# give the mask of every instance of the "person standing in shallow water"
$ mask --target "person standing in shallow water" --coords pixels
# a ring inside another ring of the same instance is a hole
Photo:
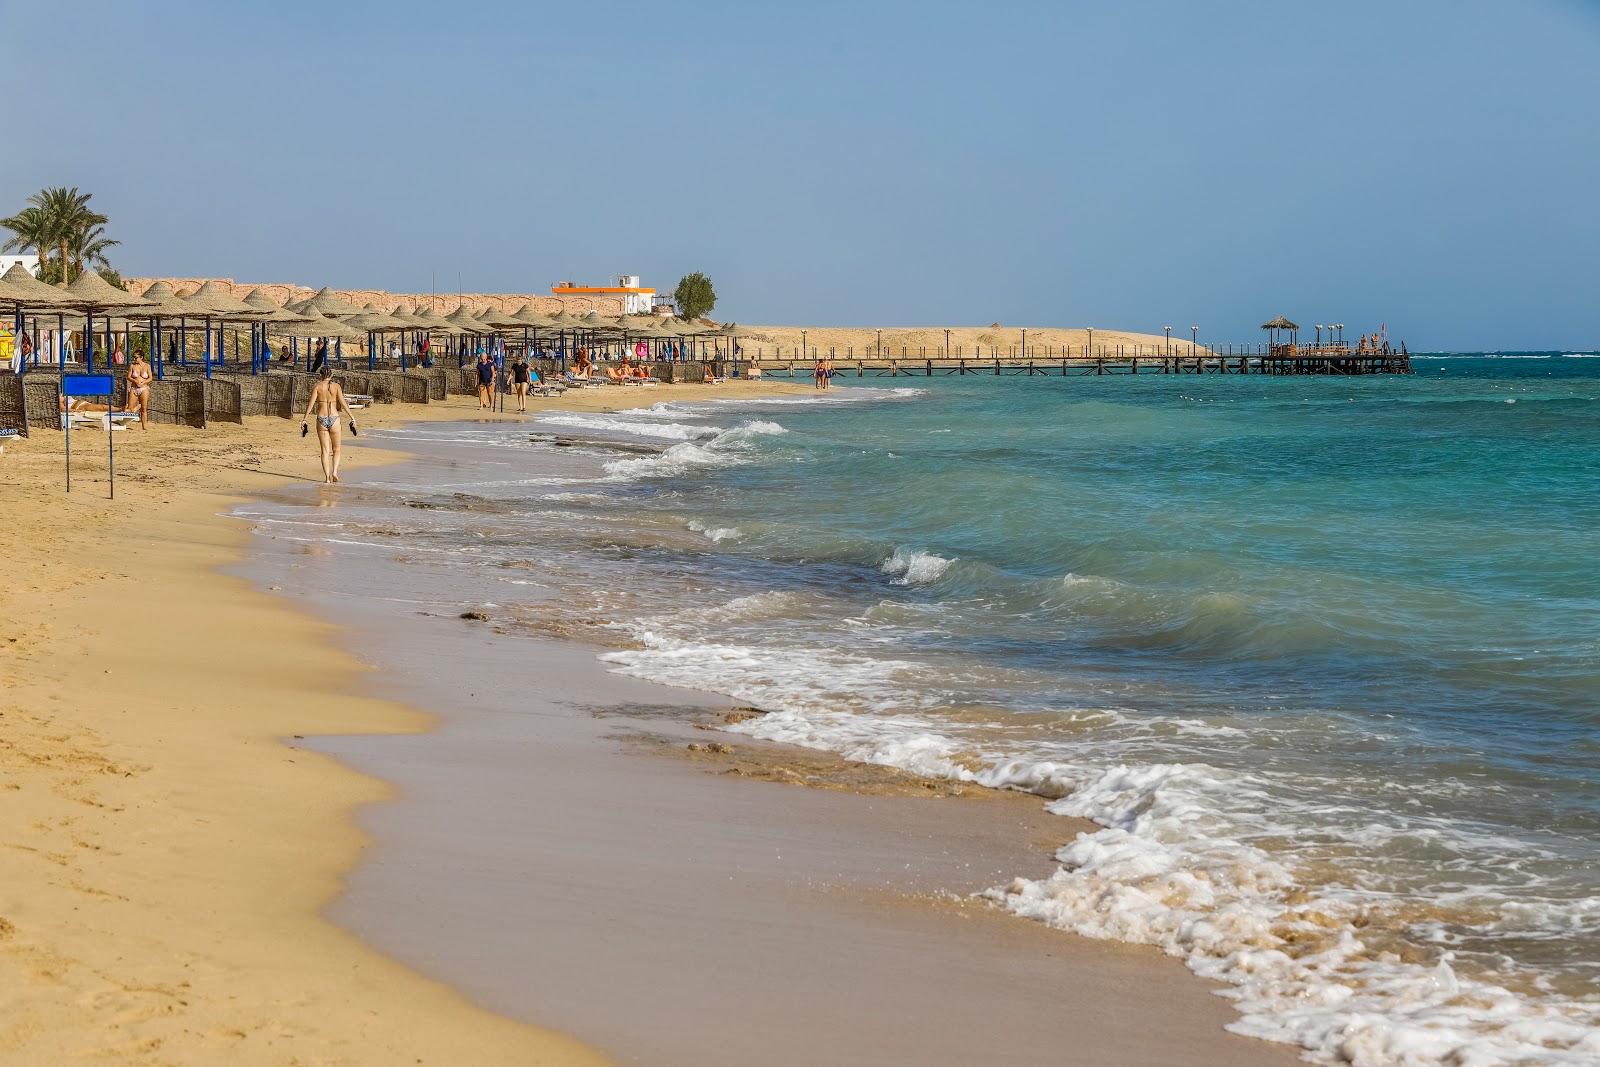
[[[357,433],[355,420],[340,385],[332,380],[332,370],[324,365],[319,372],[319,380],[312,390],[302,427],[302,437],[306,434],[311,417],[315,416],[320,454],[325,483],[337,483],[341,441],[339,419],[340,411],[350,418],[351,434]]]

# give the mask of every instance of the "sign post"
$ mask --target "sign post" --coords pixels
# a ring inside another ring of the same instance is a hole
[[[71,415],[70,404],[65,403],[65,398],[105,396],[106,400],[105,422],[107,431],[108,453],[108,474],[110,485],[110,497],[114,500],[114,450],[113,423],[110,417],[110,409],[114,394],[114,377],[109,374],[73,374],[63,375],[61,385],[64,409],[62,415],[66,449],[66,491],[70,493],[71,488],[70,475],[70,439]]]

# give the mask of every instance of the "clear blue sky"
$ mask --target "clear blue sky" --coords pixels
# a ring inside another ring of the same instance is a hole
[[[720,296],[717,317],[772,324],[1088,326],[1147,330],[1200,324],[1202,340],[1255,341],[1267,317],[1389,328],[1417,349],[1600,348],[1600,4],[1593,0],[1361,0],[1316,4],[1280,0],[1011,3],[524,3],[466,0],[449,3],[0,2],[0,27],[11,69],[0,207],[10,212],[43,184],[79,185],[112,220],[117,265],[128,274],[182,274],[408,291],[456,288],[513,293],[637,272],[664,290],[691,269],[710,273]]]

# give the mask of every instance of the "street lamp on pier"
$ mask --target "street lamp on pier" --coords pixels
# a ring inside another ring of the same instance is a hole
[[[1315,327],[1316,332],[1317,344],[1320,348],[1321,342],[1321,332],[1325,327],[1321,324],[1316,324]]]
[[[1021,335],[1022,357],[1026,361],[1028,357],[1028,352],[1026,342],[1026,328],[1021,328]]]
[[[944,355],[947,359],[952,356],[951,343],[950,337],[951,333],[951,329],[945,329],[945,342]]]
[[[1166,356],[1170,358],[1171,353],[1170,344],[1170,335],[1173,327],[1169,325],[1164,327],[1164,331],[1166,339]]]
[[[1344,327],[1344,324],[1336,324],[1334,328],[1338,331],[1338,343],[1342,346],[1342,331]]]
[[[1086,358],[1093,358],[1094,353],[1093,344],[1093,337],[1094,327],[1087,328],[1088,344],[1086,350]]]
[[[1193,355],[1195,350],[1198,348],[1197,340],[1198,326],[1191,326],[1192,338],[1192,344],[1191,355]]]
[[[802,330],[801,360],[809,359],[808,351],[807,336],[807,330]]]
[[[882,358],[882,350],[881,337],[882,331],[880,327],[876,332],[877,334],[876,358]]]

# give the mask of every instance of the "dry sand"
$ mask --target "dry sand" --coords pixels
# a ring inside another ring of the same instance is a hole
[[[994,324],[988,327],[933,327],[881,329],[837,327],[809,327],[804,330],[804,346],[815,355],[832,353],[835,359],[871,359],[881,338],[884,357],[938,358],[946,343],[946,333],[954,356],[973,359],[992,358],[997,348],[1001,357],[1021,353],[1023,326]],[[778,348],[792,354],[802,343],[802,328],[781,326],[741,326],[738,339],[746,358],[772,357]],[[1031,359],[1061,359],[1064,347],[1081,358],[1090,339],[1087,329],[1026,328],[1026,341]],[[1097,329],[1093,331],[1093,349],[1110,357],[1120,350],[1128,355],[1158,356],[1169,351],[1169,342],[1164,335]],[[1170,345],[1172,355],[1188,357],[1205,348],[1194,348],[1188,329],[1174,330]]]
[[[354,695],[361,667],[331,645],[328,628],[215,569],[239,556],[244,526],[221,515],[231,500],[269,485],[319,478],[314,449],[283,419],[199,431],[161,426],[117,433],[117,499],[106,500],[104,437],[94,430],[74,434],[74,492],[62,492],[62,433],[46,430],[7,445],[0,459],[0,509],[11,519],[0,612],[0,1064],[35,1065],[86,1060],[124,1064],[600,1064],[605,1058],[560,1035],[500,1018],[371,950],[321,916],[366,844],[347,813],[388,795],[387,787],[316,753],[286,749],[279,740],[296,734],[417,732],[431,720],[399,704]],[[563,408],[620,408],[661,399],[784,391],[786,385],[611,387],[569,394]],[[384,406],[361,415],[368,426],[474,416],[475,401],[453,399],[445,404]],[[384,453],[366,449],[347,453],[348,468],[380,461]]]

